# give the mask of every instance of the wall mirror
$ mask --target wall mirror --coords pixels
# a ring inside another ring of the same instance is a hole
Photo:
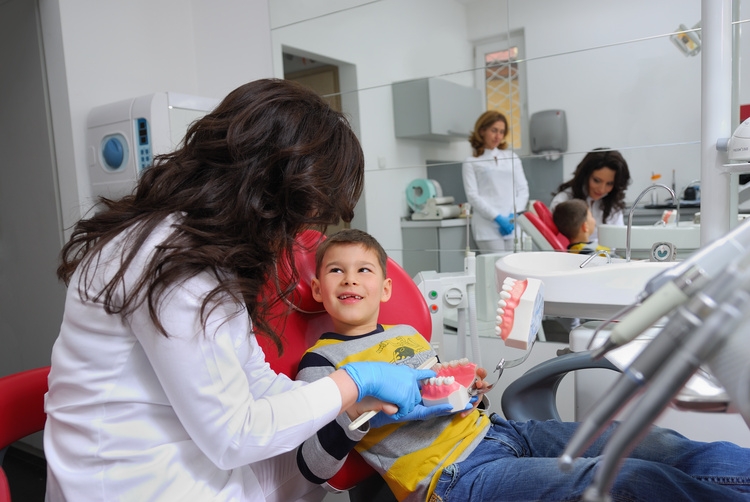
[[[626,199],[630,202],[656,178],[679,191],[700,177],[700,122],[701,56],[695,41],[701,16],[701,0],[680,0],[615,2],[595,0],[331,0],[308,2],[302,0],[269,0],[276,77],[290,73],[302,78],[324,80],[354,125],[366,155],[366,193],[357,211],[358,224],[376,236],[398,262],[404,250],[400,220],[409,214],[404,189],[412,179],[427,177],[427,164],[459,165],[471,153],[467,140],[459,134],[443,139],[396,138],[392,83],[424,79],[444,81],[480,91],[483,107],[501,101],[509,109],[513,124],[511,136],[524,165],[534,198],[551,198],[550,189],[569,177],[585,153],[596,147],[620,149],[630,165],[632,182]],[[529,151],[528,118],[536,112],[555,109],[566,111],[569,148],[556,161]],[[742,2],[736,1],[735,51],[740,54],[747,43],[739,35],[743,17]],[[739,105],[750,102],[750,90],[744,96],[735,85],[736,117],[739,121]],[[688,30],[691,38],[683,40],[684,51],[673,39],[679,30]],[[735,81],[748,71],[737,63]],[[452,98],[441,95],[446,107]]]

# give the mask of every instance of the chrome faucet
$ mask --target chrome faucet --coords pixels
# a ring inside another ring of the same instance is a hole
[[[675,227],[679,225],[680,215],[680,203],[674,191],[666,185],[660,184],[654,184],[649,186],[640,193],[633,204],[630,211],[629,211],[626,235],[626,260],[628,263],[631,259],[631,237],[633,213],[640,199],[648,192],[657,188],[662,188],[668,191],[676,205]]]
[[[609,251],[605,250],[598,250],[585,259],[579,266],[579,268],[583,268],[592,261],[595,257],[600,256],[606,256],[607,260],[607,264],[611,264],[612,258]]]

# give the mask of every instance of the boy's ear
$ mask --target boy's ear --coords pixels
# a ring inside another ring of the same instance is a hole
[[[387,277],[384,281],[383,285],[383,289],[381,298],[381,302],[386,302],[390,299],[392,292],[392,279]]]
[[[317,278],[313,277],[311,281],[311,290],[314,301],[315,300],[318,302],[322,303],[323,299],[322,295],[320,291],[320,282]]]

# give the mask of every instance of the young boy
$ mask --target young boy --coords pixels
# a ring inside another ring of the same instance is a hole
[[[557,468],[557,460],[578,424],[553,421],[516,423],[507,421],[496,414],[488,416],[475,408],[451,415],[446,411],[425,414],[425,420],[394,423],[381,412],[358,430],[347,429],[353,418],[344,413],[299,447],[297,454],[298,465],[305,478],[321,484],[339,469],[349,451],[354,448],[382,475],[398,499],[412,501],[578,500],[592,480],[600,455],[612,429],[606,432],[574,463],[572,472],[564,473]],[[435,354],[429,343],[409,326],[382,326],[377,323],[380,303],[389,300],[392,284],[386,277],[386,253],[372,237],[358,230],[343,230],[322,242],[316,254],[316,277],[312,283],[313,296],[322,303],[333,318],[335,333],[327,333],[302,357],[298,378],[314,381],[350,361],[372,360],[417,366]],[[654,428],[624,461],[611,491],[613,500],[647,501],[658,500],[746,500],[750,491],[750,450],[726,443],[695,443],[668,429]]]
[[[553,220],[559,232],[571,241],[567,248],[569,252],[583,254],[592,254],[599,251],[611,251],[608,247],[602,246],[590,239],[596,227],[596,222],[592,214],[585,201],[580,199],[570,199],[557,205],[553,213]]]

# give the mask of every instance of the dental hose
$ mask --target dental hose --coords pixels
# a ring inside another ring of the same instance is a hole
[[[679,307],[667,324],[648,346],[638,355],[610,390],[592,410],[576,431],[558,461],[559,467],[565,471],[571,470],[573,462],[612,420],[618,411],[627,404],[634,394],[650,380],[664,363],[671,357],[683,338],[703,324],[704,320],[713,313],[716,304],[726,300],[736,289],[744,284],[745,279],[744,266],[742,275],[737,273],[737,267],[730,265],[723,273],[708,283],[700,293],[696,295],[686,304]],[[750,263],[750,255],[741,261]]]
[[[587,502],[597,502],[608,500],[608,494],[612,487],[622,459],[629,454],[647,432],[650,426],[669,404],[672,398],[680,391],[706,358],[716,351],[735,330],[743,319],[742,309],[749,303],[750,297],[746,291],[738,290],[728,302],[720,305],[701,327],[688,334],[683,343],[660,370],[626,420],[621,422],[611,436],[602,453],[602,461],[598,464],[592,483],[584,493],[583,500]]]

